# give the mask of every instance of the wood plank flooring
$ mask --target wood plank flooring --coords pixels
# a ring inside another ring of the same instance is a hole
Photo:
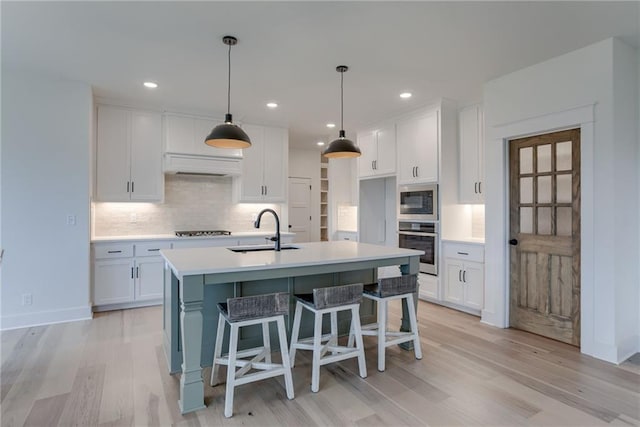
[[[155,307],[99,313],[93,320],[9,331],[1,333],[1,426],[165,426],[255,425],[264,426],[358,425],[459,426],[463,425],[558,426],[640,425],[640,361],[638,355],[618,367],[583,355],[574,347],[521,331],[497,329],[481,324],[476,317],[421,301],[418,312],[424,358],[418,362],[411,353],[392,347],[387,350],[387,370],[381,373],[376,370],[376,346],[374,337],[365,337],[369,378],[360,379],[355,358],[321,368],[320,392],[310,392],[310,359],[308,352],[301,352],[294,371],[295,400],[287,400],[281,377],[236,388],[233,419],[223,418],[224,385],[205,388],[206,409],[183,417],[178,410],[179,375],[169,376],[162,348],[161,307]],[[400,309],[396,303],[390,313],[390,324],[398,328]]]

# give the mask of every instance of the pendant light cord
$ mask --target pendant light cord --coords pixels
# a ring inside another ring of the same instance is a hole
[[[227,114],[230,114],[230,85],[231,79],[230,81],[231,69],[231,58],[230,60],[231,54],[231,44],[229,44],[228,53],[228,107]]]
[[[343,83],[344,71],[341,71],[341,130],[344,130],[343,121]]]

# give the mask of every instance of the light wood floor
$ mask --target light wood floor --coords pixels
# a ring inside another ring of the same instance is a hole
[[[223,425],[253,425],[270,426],[293,425],[505,425],[551,425],[555,426],[640,425],[640,365],[633,361],[617,366],[582,355],[574,347],[516,330],[502,330],[480,324],[478,318],[420,301],[419,316],[424,358],[418,362],[411,354],[396,347],[388,349],[386,373],[376,371],[376,350],[374,337],[365,337],[369,377],[359,378],[355,359],[321,368],[320,393],[310,392],[310,359],[304,351],[294,371],[296,399],[287,401],[281,379],[272,379],[239,387],[236,391],[234,417],[226,420],[223,415],[224,385],[205,389],[207,409],[181,417],[177,407],[179,376],[168,375],[161,343],[161,307],[154,307],[97,314],[93,320],[10,331],[1,334],[2,348],[1,396],[2,426],[109,425],[117,426],[174,425],[204,426]],[[391,324],[400,325],[397,305],[391,316]]]

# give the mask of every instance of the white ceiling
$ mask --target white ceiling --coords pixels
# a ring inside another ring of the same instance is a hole
[[[181,2],[1,2],[2,33],[2,65],[18,69],[35,69],[91,84],[96,95],[176,111],[189,111],[223,116],[226,106],[227,47],[220,42],[223,35],[235,35],[240,41],[232,50],[232,78],[231,109],[235,120],[289,126],[292,146],[312,148],[317,140],[336,137],[338,128],[330,131],[324,125],[331,121],[340,124],[340,77],[334,67],[344,63],[351,68],[345,75],[345,127],[349,138],[359,128],[445,97],[465,105],[482,99],[482,83],[502,75],[616,35],[636,47],[640,46],[639,2]],[[144,80],[158,81],[160,87],[153,92],[141,86]],[[398,93],[407,90],[415,94],[410,100],[401,100]],[[266,109],[265,103],[274,100],[281,106],[275,110]]]

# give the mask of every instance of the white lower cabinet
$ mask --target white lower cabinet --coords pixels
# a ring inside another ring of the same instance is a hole
[[[473,310],[474,312],[478,312],[483,309],[484,297],[484,247],[477,245],[458,243],[444,242],[444,275],[443,300],[450,303]]]
[[[439,286],[439,281],[437,276],[429,275],[430,274],[419,273],[419,297],[424,299],[431,300],[438,300],[439,296],[438,288]]]
[[[93,305],[98,307],[116,304],[145,305],[152,301],[160,302],[163,292],[164,270],[164,261],[158,252],[162,249],[171,249],[171,241],[159,241],[157,242],[132,242],[122,243],[94,244],[93,283]]]

